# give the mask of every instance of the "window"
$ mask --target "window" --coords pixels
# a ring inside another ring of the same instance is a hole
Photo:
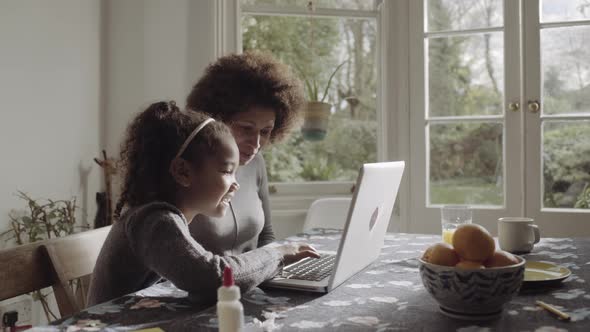
[[[590,106],[590,52],[587,47],[590,40],[590,2],[583,0],[538,0],[524,3],[524,56],[525,62],[524,93],[526,98],[523,102],[526,112],[525,129],[527,133],[526,152],[526,163],[530,169],[526,178],[526,213],[547,224],[567,231],[573,236],[583,223],[587,225],[590,209]]]
[[[319,142],[305,141],[299,133],[284,145],[268,151],[269,171],[273,181],[299,181],[323,189],[334,183],[310,181],[352,181],[361,160],[406,159],[407,166],[400,193],[401,231],[440,233],[439,206],[446,204],[468,204],[475,207],[474,220],[494,232],[497,218],[504,216],[530,216],[545,231],[556,236],[570,236],[587,220],[590,212],[590,51],[590,0],[474,0],[326,1],[316,1],[316,10],[312,15],[305,9],[306,1],[284,0],[242,0],[241,26],[244,49],[260,48],[269,50],[289,64],[305,68],[311,40],[322,45],[313,64],[320,66],[319,77],[325,83],[332,70],[345,60],[351,61],[338,71],[329,98],[334,105],[329,135],[337,135],[335,127],[360,129],[364,125],[366,136],[342,129],[346,134]],[[349,105],[350,96],[366,107],[361,114]],[[279,35],[288,35],[290,40],[274,43],[277,24],[283,31]],[[320,165],[305,165],[312,157]],[[332,173],[330,165],[337,165],[339,171]]]
[[[365,162],[377,161],[378,110],[378,77],[377,66],[379,44],[377,15],[373,1],[349,0],[313,1],[314,8],[308,8],[308,1],[280,0],[249,0],[241,2],[241,27],[242,47],[244,51],[253,49],[269,51],[276,57],[293,68],[306,85],[308,99],[314,94],[309,91],[313,84],[317,84],[318,98],[332,104],[325,138],[320,140],[297,129],[286,142],[277,144],[264,151],[270,181],[297,183],[319,181],[341,182],[355,180],[360,166]],[[331,79],[331,84],[324,99],[324,92]]]
[[[501,0],[487,1],[452,1],[428,0],[426,8],[426,29],[424,38],[426,63],[425,112],[424,120],[426,125],[428,172],[428,205],[453,204],[462,204],[500,206],[504,205],[504,182],[503,143],[504,121],[503,102],[504,98],[503,25],[503,8]]]
[[[541,66],[541,93],[542,107],[540,113],[542,140],[542,208],[590,208],[590,143],[590,48],[590,21],[590,1],[566,1],[546,0],[541,2],[540,52]]]
[[[409,0],[410,80],[411,166],[411,212],[414,231],[439,231],[439,206],[446,204],[469,204],[476,208],[475,219],[494,232],[497,217],[524,215],[535,218],[540,227],[555,235],[571,235],[588,216],[590,201],[590,107],[590,53],[587,46],[590,41],[590,2],[583,0],[531,0],[524,1],[498,0]]]

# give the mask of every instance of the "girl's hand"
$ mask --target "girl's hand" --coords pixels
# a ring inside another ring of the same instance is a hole
[[[307,244],[301,243],[294,243],[282,245],[277,248],[283,256],[283,261],[285,266],[289,265],[307,257],[316,258],[320,258],[320,256],[317,252],[315,248]]]

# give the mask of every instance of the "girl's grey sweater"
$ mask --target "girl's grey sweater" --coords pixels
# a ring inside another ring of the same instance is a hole
[[[282,265],[282,256],[278,250],[270,247],[263,247],[238,255],[219,256],[207,251],[190,235],[187,222],[182,213],[175,206],[161,202],[155,202],[131,209],[118,221],[114,224],[101,250],[92,276],[88,301],[88,305],[93,305],[143,289],[155,283],[161,278],[165,278],[173,283],[179,288],[188,291],[193,300],[210,302],[215,300],[217,288],[221,285],[224,266],[232,267],[236,283],[244,292],[275,276],[279,272]]]

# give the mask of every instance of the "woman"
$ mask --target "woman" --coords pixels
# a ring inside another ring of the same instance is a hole
[[[236,176],[241,188],[233,198],[230,213],[221,218],[213,218],[200,215],[196,217],[199,222],[193,222],[190,226],[192,236],[207,249],[217,254],[224,255],[240,254],[268,244],[275,239],[270,220],[270,212],[267,176],[264,160],[260,152],[264,147],[286,137],[297,121],[304,101],[302,85],[287,66],[277,61],[271,55],[255,52],[223,56],[208,67],[204,75],[193,88],[187,99],[187,108],[195,111],[202,110],[209,112],[211,116],[226,123],[230,128],[237,142],[240,158],[240,165]]]

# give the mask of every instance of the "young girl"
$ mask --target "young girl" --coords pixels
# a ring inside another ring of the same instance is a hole
[[[239,187],[234,175],[239,164],[239,152],[233,136],[225,125],[197,112],[183,113],[171,102],[159,102],[153,104],[135,118],[128,128],[121,152],[121,160],[124,170],[124,179],[121,196],[115,211],[116,221],[112,227],[98,258],[91,281],[88,303],[92,305],[143,289],[165,277],[181,289],[188,291],[193,299],[211,301],[215,299],[216,290],[221,283],[223,268],[228,265],[232,268],[237,285],[245,291],[276,275],[282,266],[306,257],[320,257],[313,248],[302,244],[283,245],[275,248],[263,247],[235,256],[218,256],[207,251],[189,235],[188,223],[198,214],[221,218],[227,211],[232,197]]]

